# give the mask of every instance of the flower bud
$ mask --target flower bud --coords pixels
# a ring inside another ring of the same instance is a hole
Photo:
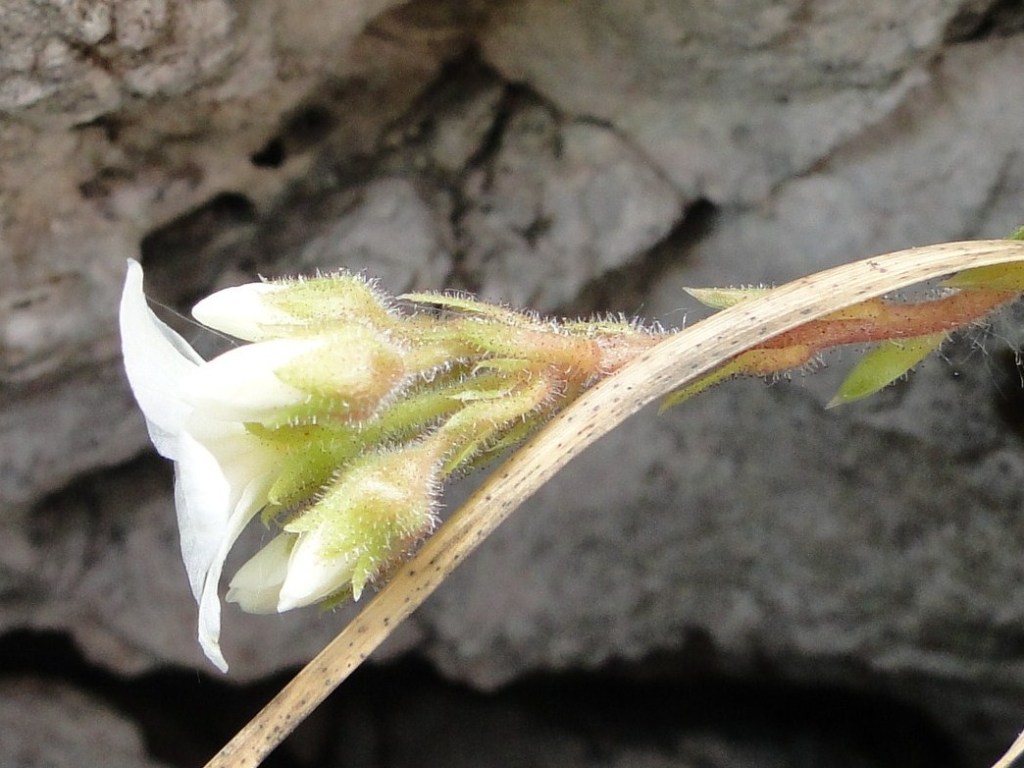
[[[195,319],[207,326],[247,341],[260,341],[316,332],[334,327],[356,323],[384,329],[391,328],[394,320],[385,300],[367,280],[355,275],[335,275],[298,281],[253,283],[221,290],[197,303],[192,312]]]
[[[339,593],[352,592],[354,598],[358,600],[358,591],[353,582],[356,563],[359,557],[358,549],[343,551],[330,546],[328,542],[333,539],[331,530],[325,526],[293,537],[293,543],[285,577],[278,590],[277,610],[281,612],[317,603]]]
[[[204,325],[243,340],[260,341],[291,335],[303,326],[299,320],[283,310],[276,307],[270,299],[270,294],[284,290],[283,286],[270,283],[251,283],[218,291],[197,303],[192,310],[193,317]]]
[[[339,592],[349,591],[356,600],[366,585],[385,573],[402,559],[410,547],[429,532],[436,522],[434,512],[439,486],[437,479],[439,464],[436,447],[427,442],[398,450],[371,454],[346,467],[344,474],[310,509],[285,527],[286,531],[300,534],[300,540],[293,551],[288,574],[281,590],[279,610],[320,601]],[[344,567],[326,567],[323,560],[345,562]]]
[[[277,375],[276,371],[285,369],[298,360],[314,358],[324,345],[323,339],[276,339],[235,348],[196,368],[185,384],[183,395],[198,411],[215,414],[217,418],[244,421],[260,421],[273,416],[274,412],[304,403],[309,395],[299,387],[291,385]]]
[[[366,585],[384,574],[404,557],[410,547],[433,529],[438,464],[436,448],[426,442],[398,450],[365,455],[346,467],[337,481],[326,490],[317,502],[285,527],[285,531],[241,567],[231,582],[227,599],[252,612],[284,611],[349,594],[358,599]]]
[[[354,322],[384,330],[392,328],[397,320],[392,314],[387,299],[376,290],[374,283],[356,274],[337,274],[275,283],[283,289],[267,294],[267,299],[275,309],[282,311],[315,329],[325,329]]]
[[[382,401],[392,393],[405,375],[405,367],[401,348],[376,331],[363,326],[349,325],[332,332],[319,334],[317,347],[294,357],[274,371],[278,379],[284,384],[301,391],[311,398],[314,412],[323,410],[351,421],[364,420],[374,413]]]

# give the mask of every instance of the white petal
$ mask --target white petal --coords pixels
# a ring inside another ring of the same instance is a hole
[[[308,340],[279,339],[246,345],[228,351],[195,370],[185,384],[185,396],[197,409],[223,419],[258,420],[276,411],[306,401],[307,394],[282,382],[274,373],[299,356],[314,352],[322,346],[322,340]]]
[[[182,556],[194,597],[199,600],[211,568],[226,532],[230,508],[231,488],[220,466],[209,450],[187,433],[183,433],[180,443],[180,461],[176,464],[175,483],[175,502]]]
[[[280,534],[260,550],[240,568],[230,582],[226,600],[237,603],[245,611],[251,613],[274,613],[277,609],[280,590],[285,579],[293,543],[297,540],[294,535]]]
[[[183,383],[203,361],[180,336],[155,316],[149,308],[143,290],[143,273],[141,265],[130,259],[120,306],[120,328],[125,369],[135,397],[146,419],[151,440],[162,455],[172,459],[177,457],[177,437],[183,421],[191,410],[191,405],[182,398]]]
[[[176,466],[176,503],[182,552],[191,587],[199,605],[199,640],[207,656],[224,672],[227,666],[219,647],[220,621],[219,582],[226,557],[244,527],[266,503],[266,495],[274,478],[273,468],[278,456],[247,432],[241,424],[210,419],[203,421],[200,429],[192,418],[180,437],[180,459]]]
[[[267,294],[283,290],[284,286],[265,283],[252,283],[219,291],[198,302],[192,310],[193,317],[204,325],[247,341],[260,341],[281,336],[291,326],[296,325],[296,319],[287,313],[274,307],[263,299]]]
[[[210,566],[199,602],[199,619],[198,636],[200,644],[207,656],[220,670],[226,672],[228,667],[219,646],[221,609],[218,589],[224,562],[228,553],[244,527],[261,508],[269,483],[263,478],[258,478],[244,491],[228,520],[223,538]]]
[[[183,431],[205,447],[213,457],[233,491],[229,508],[236,502],[242,491],[253,479],[273,473],[280,460],[280,450],[251,434],[241,422],[214,418],[212,414],[194,413],[186,420]]]
[[[323,537],[318,529],[301,535],[292,550],[286,578],[281,588],[277,608],[279,612],[319,602],[339,590],[352,578],[354,556],[325,556]]]

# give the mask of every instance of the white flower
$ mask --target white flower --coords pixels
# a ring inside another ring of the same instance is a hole
[[[198,302],[192,309],[193,317],[203,324],[238,338],[250,341],[260,341],[287,334],[288,329],[300,325],[298,320],[290,314],[273,306],[271,302],[266,301],[269,295],[286,289],[280,285],[269,283],[252,283],[221,290]]]
[[[205,653],[222,671],[228,669],[220,647],[220,583],[226,557],[246,525],[263,509],[284,531],[242,566],[231,581],[227,597],[249,612],[281,611],[348,596],[358,600],[365,588],[385,577],[434,527],[439,485],[445,477],[503,445],[504,436],[537,410],[553,390],[546,374],[534,377],[530,362],[505,358],[523,346],[505,312],[494,316],[462,301],[453,305],[481,315],[470,322],[401,315],[363,278],[347,274],[270,284],[253,284],[220,292],[198,304],[193,315],[210,326],[250,341],[207,362],[150,311],[144,294],[142,267],[131,261],[119,310],[125,369],[157,450],[175,462],[175,496],[183,560],[198,607],[198,636]],[[573,338],[556,331],[541,343],[533,340],[539,329],[523,326],[544,371],[566,356],[550,343]],[[447,372],[452,358],[464,367]]]
[[[120,307],[120,325],[125,368],[134,394],[146,418],[149,434],[159,453],[175,462],[175,497],[183,560],[199,610],[199,641],[209,659],[224,672],[228,668],[219,646],[220,624],[219,582],[226,556],[246,523],[265,505],[280,453],[246,429],[241,418],[252,418],[305,397],[304,393],[273,378],[274,367],[308,352],[310,342],[273,341],[237,348],[206,364],[181,337],[152,314],[144,297],[142,267],[130,260]]]
[[[231,580],[226,600],[238,603],[243,610],[252,613],[265,613],[280,612],[317,603],[339,592],[352,583],[356,559],[354,551],[345,556],[327,553],[325,545],[325,529],[317,529],[306,533],[297,534],[283,533],[277,536],[239,569]]]

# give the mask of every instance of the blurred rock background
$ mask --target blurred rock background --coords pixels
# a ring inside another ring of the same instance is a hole
[[[549,312],[621,311],[676,326],[699,315],[680,286],[775,282],[886,250],[951,239],[1005,236],[1024,221],[1024,5],[1010,0],[715,0],[246,0],[37,0],[0,9],[0,766],[198,766],[341,627],[351,612],[226,617],[227,678],[213,671],[194,642],[195,610],[179,560],[167,464],[153,456],[120,368],[115,312],[126,257],[142,258],[152,296],[173,316],[213,289],[263,276],[347,267],[379,276],[389,290],[453,287]],[[870,402],[824,412],[835,375],[786,383],[734,382],[661,417],[647,410],[591,450],[514,517],[266,765],[271,766],[580,766],[659,768],[674,766],[988,766],[1024,723],[1024,400],[1017,354],[1023,320],[1011,311]],[[216,342],[197,328],[179,325],[202,348]]]

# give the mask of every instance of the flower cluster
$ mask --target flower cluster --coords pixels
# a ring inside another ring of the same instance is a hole
[[[350,274],[246,285],[221,291],[201,301],[192,312],[200,323],[248,342],[206,362],[151,312],[144,296],[142,266],[130,261],[119,313],[126,373],[158,452],[175,462],[175,495],[183,559],[199,609],[199,640],[208,657],[222,670],[228,668],[220,649],[220,582],[225,559],[244,528],[259,515],[277,534],[231,578],[226,597],[249,612],[270,612],[352,598],[388,574],[435,525],[439,488],[451,476],[487,462],[521,440],[567,402],[661,338],[631,322],[556,322],[453,295],[426,293],[389,299],[363,278]]]
[[[125,368],[157,451],[175,462],[175,496],[183,558],[199,611],[199,640],[208,657],[223,671],[227,666],[220,649],[220,581],[226,557],[244,528],[257,516],[277,534],[231,578],[226,598],[250,612],[271,612],[359,597],[366,587],[386,577],[434,527],[440,489],[451,476],[483,464],[518,442],[593,383],[612,373],[665,336],[626,321],[555,321],[450,294],[420,293],[389,299],[370,282],[351,274],[252,284],[220,291],[197,304],[192,313],[203,324],[247,342],[207,362],[150,311],[143,290],[142,266],[130,261],[119,313]],[[887,385],[940,345],[952,329],[972,323],[1018,296],[1024,284],[1024,268],[1014,264],[965,270],[946,281],[944,295],[917,303],[875,298],[809,322],[746,351],[667,397],[666,408],[734,375],[771,375],[806,364],[825,348],[854,343],[876,344],[841,386],[833,405],[859,399]],[[724,309],[769,289],[709,289],[690,292],[709,306]]]

